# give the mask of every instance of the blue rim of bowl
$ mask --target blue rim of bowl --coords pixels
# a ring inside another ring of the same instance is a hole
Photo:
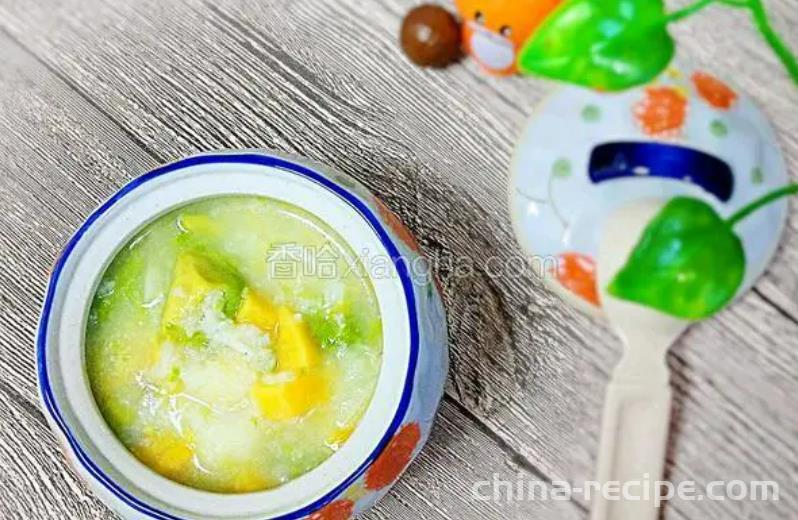
[[[59,409],[51,389],[46,357],[47,332],[55,291],[64,265],[77,244],[93,224],[118,201],[141,185],[160,176],[194,166],[224,163],[234,163],[272,167],[301,176],[313,181],[331,191],[357,211],[371,226],[388,252],[397,270],[404,290],[408,313],[410,333],[410,357],[402,395],[397,411],[387,430],[377,446],[355,471],[332,490],[316,501],[300,509],[268,520],[295,520],[309,515],[330,503],[360,478],[388,444],[402,423],[410,404],[419,352],[419,331],[413,284],[403,257],[379,219],[366,204],[355,195],[314,170],[286,159],[259,153],[222,153],[193,156],[155,169],[129,182],[91,214],[69,240],[53,268],[47,290],[37,334],[37,365],[39,387],[46,409],[65,437],[71,450],[82,467],[100,484],[122,502],[139,513],[162,520],[186,520],[181,517],[155,508],[129,493],[106,474],[91,460],[67,425]]]

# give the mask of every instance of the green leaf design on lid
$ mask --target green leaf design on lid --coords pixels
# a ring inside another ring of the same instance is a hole
[[[707,203],[690,197],[678,197],[669,201],[647,225],[625,265],[621,268],[607,287],[607,291],[615,297],[645,305],[676,317],[688,320],[696,320],[708,317],[720,310],[733,299],[741,284],[745,273],[746,261],[742,243],[733,228],[737,224],[758,210],[785,196],[798,193],[798,184],[790,184],[765,195],[746,205],[725,220]]]
[[[719,310],[731,300],[742,282],[745,269],[745,256],[741,241],[726,222],[706,202],[686,197],[678,197],[670,201],[648,225],[628,261],[611,282],[607,290],[611,295],[648,306],[683,319],[696,320],[710,316]]]
[[[538,75],[606,91],[615,91],[647,83],[664,70],[673,57],[675,44],[667,29],[668,24],[683,20],[716,3],[749,10],[756,27],[784,66],[794,82],[798,85],[798,60],[771,24],[762,0],[698,0],[666,15],[662,0],[566,0],[550,14],[526,42],[519,54],[517,65],[521,73]]]
[[[655,78],[670,62],[674,53],[674,43],[667,31],[667,21],[662,0],[568,0],[553,12],[533,34],[521,50],[518,61],[519,70],[526,74],[533,74],[608,91],[620,90],[647,82]]]

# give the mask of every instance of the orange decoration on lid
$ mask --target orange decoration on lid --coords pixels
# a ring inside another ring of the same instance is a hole
[[[736,92],[723,82],[712,75],[702,72],[697,72],[692,75],[693,83],[698,93],[707,103],[716,108],[723,110],[728,110],[735,104],[738,98]]]
[[[570,291],[590,303],[597,306],[599,305],[599,301],[596,278],[596,265],[594,260],[589,256],[578,253],[570,252],[559,255],[557,266],[553,273],[561,284]]]
[[[653,137],[674,137],[678,136],[686,120],[687,108],[687,97],[674,87],[666,86],[656,87],[652,86],[645,89],[645,98],[636,104],[634,108],[634,114],[644,133]]]

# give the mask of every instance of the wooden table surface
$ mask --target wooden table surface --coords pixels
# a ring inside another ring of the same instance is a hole
[[[593,474],[603,388],[619,352],[618,342],[605,327],[564,307],[529,274],[511,280],[491,278],[482,269],[487,258],[519,255],[507,217],[506,190],[509,156],[524,121],[553,84],[538,80],[488,78],[469,61],[439,73],[411,67],[396,47],[400,19],[414,2],[405,0],[0,0],[0,481],[0,519],[106,519],[112,516],[66,465],[40,411],[36,394],[33,335],[49,269],[65,240],[91,209],[125,182],[156,165],[196,152],[225,148],[262,147],[298,154],[326,163],[359,179],[401,215],[440,267],[449,314],[452,370],[432,440],[409,471],[368,519],[576,519],[588,516],[584,500],[559,501],[483,502],[472,498],[473,483],[491,478],[582,482]],[[674,423],[667,473],[674,481],[696,480],[699,488],[714,480],[775,480],[781,487],[779,502],[672,500],[664,511],[666,519],[798,519],[798,216],[793,212],[781,250],[771,269],[753,291],[712,320],[693,326],[669,355],[675,393]],[[742,12],[716,6],[675,28],[682,55],[748,91],[774,121],[793,176],[798,172],[798,93]],[[792,47],[798,49],[798,0],[769,1],[775,22]],[[464,262],[475,269],[453,269]]]

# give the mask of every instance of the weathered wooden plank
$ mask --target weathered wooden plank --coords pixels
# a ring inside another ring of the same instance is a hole
[[[0,514],[3,519],[64,518],[107,518],[108,509],[88,491],[76,475],[66,465],[56,441],[49,433],[38,405],[31,402],[4,381],[0,381],[0,420],[4,426],[0,430]]]
[[[65,462],[37,404],[33,344],[37,309],[43,295],[48,267],[67,235],[91,208],[107,195],[107,190],[154,164],[154,159],[124,136],[122,131],[8,39],[0,35],[0,45],[5,50],[0,59],[0,164],[3,175],[0,190],[0,212],[3,224],[0,239],[3,261],[0,265],[3,311],[0,319],[0,512],[3,518],[107,518],[109,513],[85,488]],[[580,518],[583,512],[573,503],[537,503],[494,505],[470,499],[472,476],[490,480],[493,473],[517,472],[532,480],[542,478],[518,467],[494,440],[481,431],[451,403],[446,403],[430,444],[408,475],[374,513],[374,518],[449,518],[449,511],[461,511],[464,518],[506,519],[507,507],[543,518]]]
[[[491,278],[480,268],[492,254],[507,260],[517,254],[505,217],[504,175],[513,140],[527,113],[550,86],[524,79],[498,80],[480,77],[471,63],[439,73],[422,72],[407,65],[396,50],[395,35],[399,17],[410,2],[230,2],[225,4],[137,2],[113,5],[77,1],[44,7],[8,0],[0,3],[0,22],[159,157],[171,158],[200,149],[228,146],[266,146],[296,152],[334,165],[358,177],[395,207],[421,237],[424,248],[442,263],[452,320],[453,374],[449,392],[495,431],[507,444],[550,476],[579,480],[591,475],[602,388],[616,349],[609,333],[562,308],[526,274],[517,280]],[[788,335],[795,336],[793,325],[751,294],[738,307],[692,330],[672,358],[678,402],[682,404],[680,437],[673,451],[673,478],[693,478],[704,483],[736,473],[761,476],[763,468],[793,490],[796,462],[779,449],[754,454],[738,441],[725,457],[706,454],[728,442],[730,430],[748,439],[766,439],[776,447],[795,443],[795,409],[786,405],[762,407],[762,402],[778,403],[797,389],[792,378],[766,378],[779,365],[789,375],[797,366]],[[687,49],[704,65],[740,80],[770,112],[786,139],[791,165],[795,160],[794,128],[788,126],[796,95],[738,15],[718,11],[679,32]],[[745,518],[748,513],[744,504],[675,503],[669,514],[704,517]],[[763,295],[786,308],[793,295],[777,292],[789,285],[791,267],[784,257],[775,265],[785,268],[781,281],[761,285]],[[746,43],[738,55],[756,62],[757,75],[740,77],[730,43],[721,34],[744,34],[734,41]],[[474,264],[475,271],[457,274],[445,264],[464,259]],[[793,16],[784,2],[773,5],[788,23]],[[791,501],[787,497],[770,512],[789,511]],[[775,338],[788,343],[769,350],[762,348]],[[770,335],[761,322],[771,322],[781,336]]]
[[[85,211],[106,195],[100,187],[114,178],[116,183],[127,174],[125,165],[144,167],[147,163],[147,155],[120,137],[121,133],[32,57],[0,34],[0,189],[0,250],[2,254],[0,265],[0,394],[0,517],[10,519],[59,518],[109,518],[109,511],[86,488],[67,464],[39,409],[36,391],[33,338],[38,311],[50,265],[73,226],[81,221]],[[62,173],[65,168],[78,173],[71,179]]]

